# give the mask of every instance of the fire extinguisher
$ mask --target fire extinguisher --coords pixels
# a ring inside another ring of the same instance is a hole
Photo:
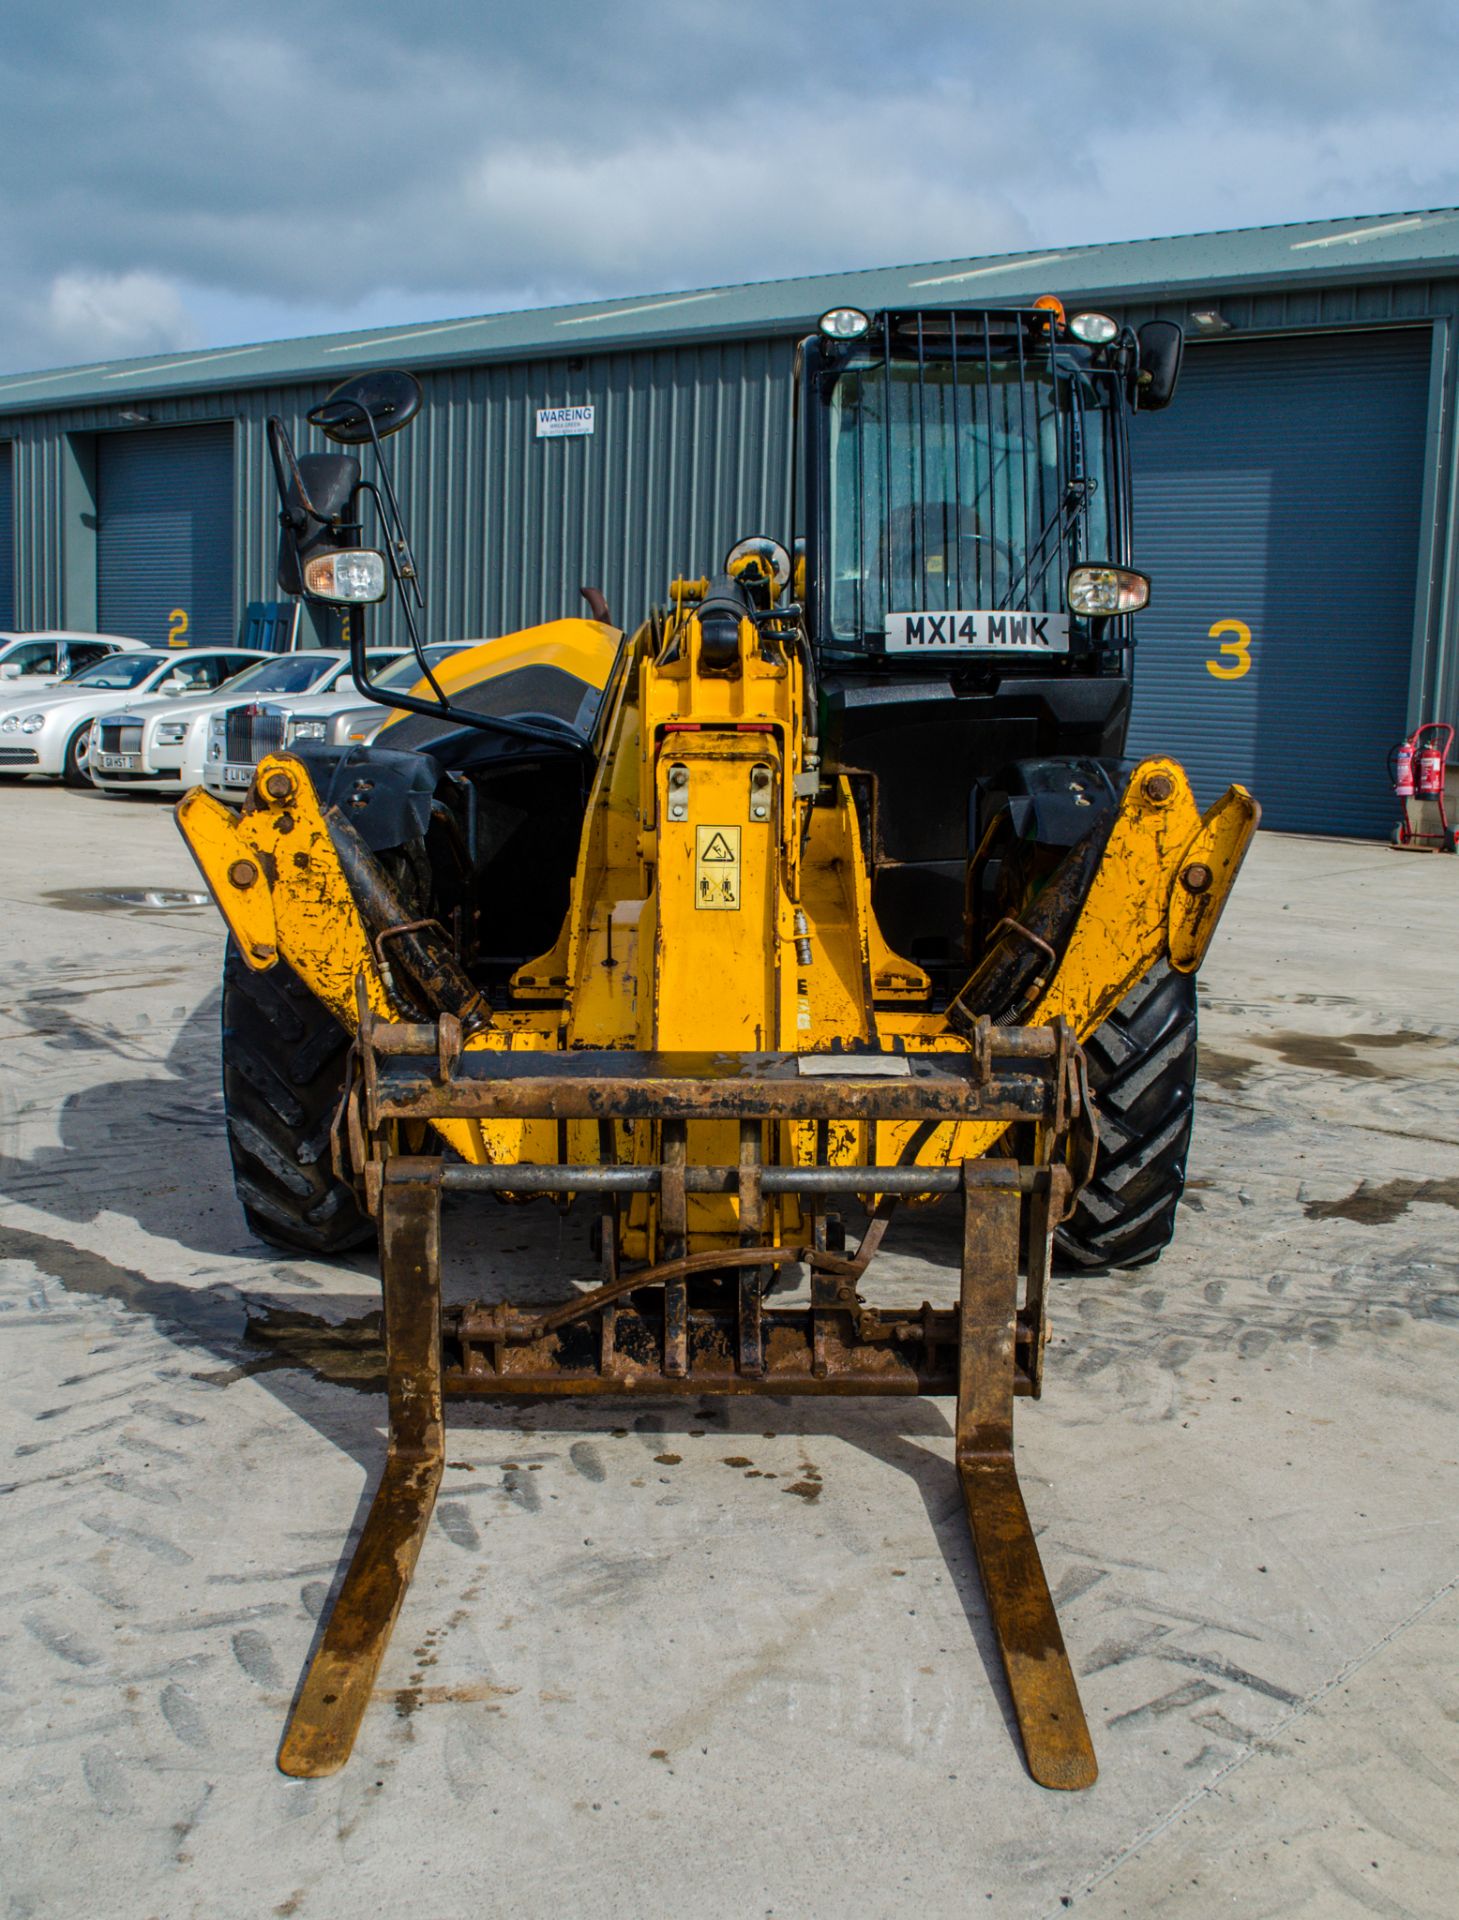
[[[1445,754],[1430,730],[1420,730],[1426,733],[1419,748],[1417,756],[1415,785],[1417,796],[1432,797],[1443,793]],[[1448,735],[1452,740],[1452,728]]]
[[[1431,722],[1420,725],[1410,737],[1390,752],[1389,763],[1395,797],[1400,800],[1400,820],[1396,832],[1396,844],[1403,847],[1437,848],[1451,852],[1458,851],[1455,832],[1449,827],[1445,806],[1445,768],[1456,730],[1446,723]],[[1410,801],[1428,801],[1437,811],[1439,832],[1422,830],[1411,817]]]
[[[1413,797],[1415,793],[1414,776],[1414,749],[1411,740],[1405,740],[1394,752],[1394,792],[1396,797],[1405,800]]]

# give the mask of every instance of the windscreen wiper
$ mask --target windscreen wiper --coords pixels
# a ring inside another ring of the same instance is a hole
[[[1070,480],[1060,501],[1033,543],[1026,557],[1022,575],[1008,594],[1007,607],[1015,608],[1039,587],[1062,548],[1073,518],[1084,509],[1096,489],[1097,483],[1092,477],[1082,476]],[[1040,552],[1056,534],[1057,541],[1044,558],[1035,575],[1030,572]]]

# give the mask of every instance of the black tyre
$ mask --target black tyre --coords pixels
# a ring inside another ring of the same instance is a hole
[[[1197,1005],[1195,976],[1178,974],[1162,962],[1132,991],[1086,1045],[1091,1086],[1097,1105],[1101,1136],[1094,1174],[1070,1217],[1056,1232],[1056,1248],[1064,1264],[1083,1268],[1140,1266],[1156,1260],[1173,1237],[1193,1124],[1197,1042]]]
[[[344,1088],[349,1036],[282,960],[264,973],[249,969],[230,940],[225,961],[222,1012],[223,1093],[236,1191],[251,1231],[271,1245],[318,1255],[340,1254],[372,1238],[374,1230],[350,1186],[336,1176],[331,1161],[331,1127]]]
[[[64,755],[61,776],[64,785],[71,787],[85,787],[91,784],[88,770],[89,754],[89,736],[92,723],[89,719],[74,731],[67,744]]]

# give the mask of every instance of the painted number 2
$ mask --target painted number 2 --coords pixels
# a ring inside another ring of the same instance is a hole
[[[185,644],[185,637],[189,628],[189,617],[187,611],[181,608],[175,608],[170,612],[167,638],[169,646],[177,647]]]
[[[1210,626],[1208,637],[1219,640],[1222,635],[1229,634],[1235,637],[1221,642],[1219,650],[1222,655],[1230,656],[1230,665],[1210,658],[1206,662],[1207,671],[1214,677],[1224,680],[1235,680],[1245,675],[1252,666],[1251,652],[1252,638],[1250,629],[1244,622],[1234,619],[1223,619]]]

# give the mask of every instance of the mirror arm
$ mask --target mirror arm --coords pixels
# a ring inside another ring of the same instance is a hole
[[[411,593],[418,607],[424,610],[425,602],[419,578],[419,572],[390,474],[389,465],[384,456],[379,434],[373,415],[367,412],[366,417],[376,458],[377,469],[384,491],[383,500],[380,492],[371,485],[377,508],[393,549],[398,551],[402,564],[396,575],[398,582],[402,573],[408,576]]]
[[[370,678],[366,661],[363,621],[352,617],[350,646],[352,676],[360,692],[376,704],[433,718],[444,718],[479,730],[494,731],[559,750],[568,746],[584,751],[584,742],[569,730],[481,713],[458,706],[443,696],[438,703],[422,700],[398,690],[380,690]],[[359,609],[350,609],[352,616],[359,614]]]
[[[266,425],[267,442],[281,506],[288,498],[288,481],[292,482],[297,491],[304,514],[322,526],[331,524],[330,517],[320,512],[311,499],[298,466],[291,438],[280,417],[271,414]],[[286,510],[281,510],[281,517],[296,534],[304,530],[294,525]],[[287,461],[287,479],[285,472],[285,457]]]
[[[402,544],[406,549],[406,558],[410,559],[408,543],[395,539],[389,511],[374,482],[362,480],[355,490],[356,495],[367,494],[374,503],[377,516],[385,533],[385,557],[400,596],[400,602],[412,650],[426,680],[443,709],[450,704],[437,681],[425,655],[411,596],[407,593],[400,551]],[[391,497],[391,502],[398,516],[398,507]]]

